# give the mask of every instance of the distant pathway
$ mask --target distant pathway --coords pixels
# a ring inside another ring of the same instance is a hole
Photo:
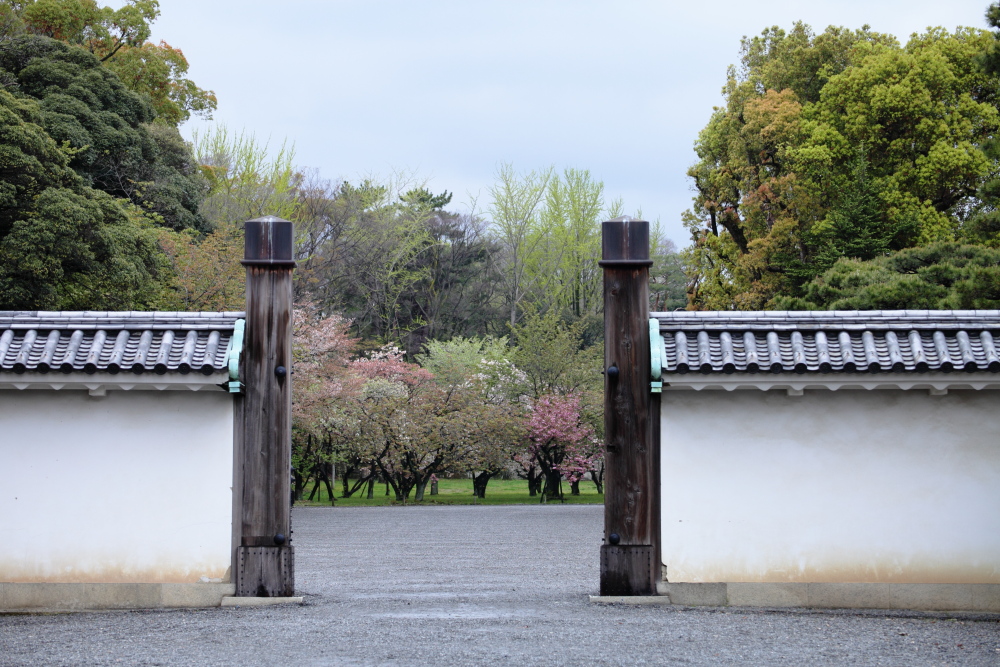
[[[602,515],[601,507],[546,505],[359,508],[295,508],[294,519],[298,588],[309,604],[294,607],[154,612],[110,612],[42,616],[0,615],[0,665],[411,665],[452,666],[497,664],[557,666],[562,665],[1000,665],[1000,622],[994,617],[952,620],[940,615],[661,608],[592,605],[586,595],[596,592]]]

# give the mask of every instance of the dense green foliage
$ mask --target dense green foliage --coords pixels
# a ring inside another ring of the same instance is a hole
[[[162,241],[164,228],[204,233],[212,225],[198,209],[209,188],[188,144],[179,135],[175,122],[191,112],[214,106],[191,98],[179,108],[167,88],[188,85],[174,75],[164,89],[161,71],[149,67],[126,83],[116,71],[131,51],[144,48],[150,22],[159,14],[156,0],[133,0],[118,10],[98,7],[93,0],[31,0],[0,4],[0,296],[0,309],[125,309],[158,307],[170,302],[172,272]],[[159,85],[166,98],[152,90]]]
[[[27,36],[8,41],[0,46],[0,71],[11,83],[9,87],[22,96],[32,97],[40,102],[41,124],[57,143],[66,147],[71,160],[70,164],[87,185],[140,206],[166,226],[177,229],[189,228],[204,229],[207,223],[198,213],[198,204],[206,186],[185,144],[174,126],[153,123],[155,113],[148,98],[128,90],[117,76],[86,50],[40,36]]]
[[[0,5],[0,25],[5,27],[5,34],[33,33],[86,49],[118,77],[128,89],[145,97],[151,104],[161,122],[177,126],[193,114],[209,117],[217,105],[213,92],[203,90],[184,77],[189,66],[181,51],[163,42],[156,44],[147,41],[151,32],[150,25],[160,14],[158,0],[128,0],[118,9],[98,6],[95,0],[18,0]]]
[[[873,310],[892,309],[1000,309],[1000,249],[977,245],[965,245],[952,242],[941,242],[907,249],[871,260],[841,259],[822,275],[805,285],[802,297],[778,297],[776,307],[787,309]]]
[[[830,28],[818,35],[799,22],[788,33],[776,27],[743,42],[740,68],[731,68],[724,91],[727,105],[717,109],[695,145],[700,161],[689,171],[698,192],[693,209],[685,215],[695,243],[687,252],[691,304],[696,308],[749,309],[825,303],[831,299],[816,296],[820,284],[829,285],[833,275],[845,276],[870,261],[885,267],[884,258],[905,249],[961,240],[991,244],[996,235],[994,178],[1000,164],[994,138],[1000,126],[1000,83],[994,67],[982,65],[997,42],[990,32],[962,27],[953,33],[934,28],[900,46],[893,37],[871,31]],[[832,270],[812,287],[810,281]]]
[[[66,149],[59,146],[42,128],[44,113],[39,104],[30,99],[19,99],[0,89],[0,288],[5,308],[87,309],[96,306],[115,310],[152,302],[157,296],[161,254],[149,225],[130,204],[84,185],[81,177],[70,168]]]

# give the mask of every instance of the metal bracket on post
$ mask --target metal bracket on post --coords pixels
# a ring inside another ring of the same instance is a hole
[[[238,319],[234,325],[234,332],[229,344],[226,355],[226,359],[229,375],[228,389],[230,393],[242,394],[244,390],[244,386],[239,377],[239,366],[243,345],[245,326],[246,323],[244,319]]]
[[[660,332],[660,327],[659,320],[655,318],[650,318],[649,322],[650,344],[651,374],[651,393],[661,393],[663,385],[661,381],[665,342]]]

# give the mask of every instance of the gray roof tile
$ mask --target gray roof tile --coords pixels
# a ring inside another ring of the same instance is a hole
[[[664,374],[698,372],[706,373],[783,372],[796,373],[853,372],[918,372],[958,370],[1000,372],[1000,310],[931,311],[923,310],[901,311],[807,311],[715,312],[685,311],[652,314],[659,322],[663,345],[662,363]]]
[[[49,373],[82,371],[89,373],[130,371],[136,373],[201,372],[207,375],[226,368],[226,353],[237,320],[246,317],[243,312],[90,312],[0,311],[0,371]]]

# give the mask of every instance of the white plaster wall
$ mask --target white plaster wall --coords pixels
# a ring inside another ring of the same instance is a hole
[[[662,552],[669,582],[809,582],[1000,583],[1000,391],[953,391],[945,396],[929,396],[926,391],[808,391],[803,397],[753,390],[745,391],[673,391],[662,394]]]
[[[91,397],[84,391],[0,391],[0,570],[0,582],[196,582],[201,577],[227,580],[231,561],[233,422],[233,398],[223,391],[110,391],[106,397]]]

